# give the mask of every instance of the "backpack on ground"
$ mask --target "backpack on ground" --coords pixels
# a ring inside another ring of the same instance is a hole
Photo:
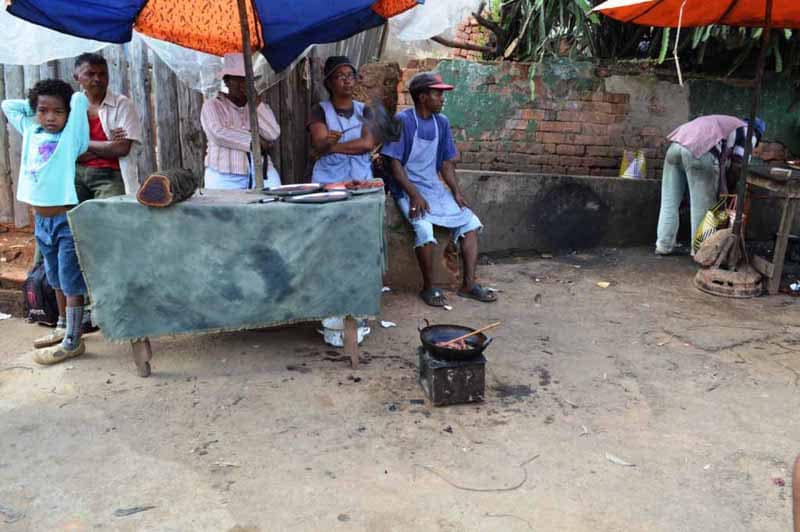
[[[39,263],[32,269],[22,287],[25,313],[26,318],[29,322],[42,324],[53,327],[57,324],[59,314],[55,292],[47,280],[43,263]]]

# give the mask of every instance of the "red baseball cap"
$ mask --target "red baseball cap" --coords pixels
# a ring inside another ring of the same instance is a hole
[[[454,86],[444,83],[442,77],[438,73],[428,72],[422,72],[415,75],[411,80],[409,84],[409,92],[414,93],[426,89],[435,89],[447,91],[454,89]]]

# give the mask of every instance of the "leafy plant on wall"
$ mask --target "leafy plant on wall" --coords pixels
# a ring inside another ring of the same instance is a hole
[[[483,53],[485,59],[505,59],[537,62],[549,56],[563,56],[575,58],[592,58],[615,61],[634,60],[647,60],[660,64],[671,61],[671,52],[677,39],[680,60],[684,69],[730,76],[742,74],[754,64],[762,30],[714,25],[687,29],[654,28],[622,23],[591,13],[591,8],[602,0],[491,0],[488,6],[484,2],[473,15],[477,22],[491,33],[489,41],[484,43],[460,43],[435,37],[438,42],[455,47],[466,47]],[[775,72],[789,75],[800,70],[800,31],[780,30],[776,34],[769,51],[769,68]]]

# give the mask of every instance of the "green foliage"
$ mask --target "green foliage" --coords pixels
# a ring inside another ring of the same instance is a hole
[[[573,58],[596,58],[614,60],[651,59],[660,64],[671,61],[676,42],[681,64],[687,70],[733,74],[743,69],[751,69],[760,46],[762,30],[713,25],[705,27],[676,29],[651,28],[621,23],[590,11],[602,0],[491,0],[487,16],[502,29],[500,48],[506,58],[527,61],[539,61],[547,56],[565,56]],[[768,68],[780,73],[800,70],[800,31],[776,30],[768,54]]]

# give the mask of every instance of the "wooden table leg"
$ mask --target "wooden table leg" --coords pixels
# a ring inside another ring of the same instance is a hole
[[[149,377],[151,373],[150,361],[152,357],[152,351],[149,339],[147,338],[137,341],[132,341],[131,344],[134,360],[140,377]]]
[[[359,365],[360,361],[358,342],[358,325],[355,319],[351,316],[345,317],[344,342],[345,353],[351,358],[351,365],[353,369],[357,369]]]
[[[768,293],[771,295],[777,294],[779,290],[784,266],[785,256],[788,244],[788,240],[791,230],[797,207],[797,199],[787,198],[784,203],[782,214],[772,261],[774,267],[773,274],[768,283]]]
[[[794,532],[800,532],[800,454],[794,464],[792,481],[793,503],[793,514],[794,526],[793,528]]]

